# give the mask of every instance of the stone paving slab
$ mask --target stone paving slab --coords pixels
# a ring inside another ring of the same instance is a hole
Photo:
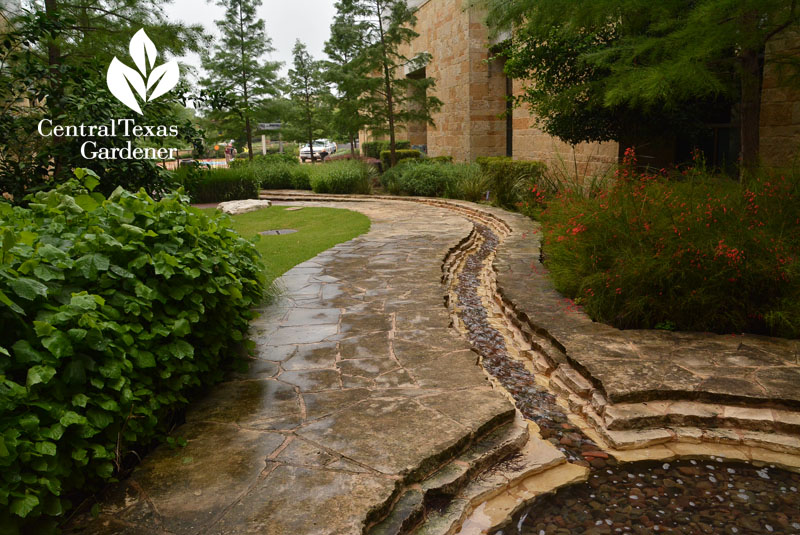
[[[185,424],[173,433],[188,440],[186,448],[158,447],[124,483],[110,487],[98,518],[83,514],[70,525],[67,533],[274,534],[360,534],[368,523],[378,520],[405,487],[426,476],[498,426],[514,420],[514,405],[492,387],[467,342],[451,328],[441,281],[441,263],[449,251],[472,230],[471,222],[447,208],[382,201],[367,203],[340,202],[334,206],[360,210],[373,222],[369,233],[335,247],[287,272],[279,281],[283,297],[266,308],[251,328],[256,347],[249,371],[232,375],[189,409]]]

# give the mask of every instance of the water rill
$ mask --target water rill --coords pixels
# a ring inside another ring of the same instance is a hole
[[[476,222],[472,239],[464,247],[465,251],[451,284],[450,302],[458,317],[459,325],[481,358],[481,364],[508,392],[525,418],[536,423],[541,436],[563,452],[571,463],[589,467],[590,473],[586,482],[561,488],[558,492],[538,498],[506,522],[496,533],[533,535],[639,533],[672,533],[691,534],[800,533],[800,475],[768,464],[748,464],[726,461],[721,458],[688,458],[670,462],[648,461],[629,463],[618,462],[571,421],[567,405],[537,379],[535,369],[518,356],[526,351],[512,335],[497,328],[496,312],[487,310],[492,301],[486,290],[486,272],[501,238],[488,226]]]

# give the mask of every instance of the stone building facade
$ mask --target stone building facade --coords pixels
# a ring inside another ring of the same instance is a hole
[[[767,166],[781,168],[800,167],[800,84],[794,83],[786,76],[788,74],[781,60],[787,56],[800,56],[800,32],[787,32],[770,41],[767,46],[762,88],[761,126],[760,133],[762,162]]]
[[[413,145],[425,146],[430,156],[452,155],[456,161],[472,161],[479,156],[512,156],[516,159],[542,161],[573,176],[576,171],[579,176],[605,173],[617,162],[624,147],[615,142],[581,144],[573,147],[537,129],[535,119],[524,106],[514,109],[509,117],[502,117],[507,105],[506,95],[520,95],[523,87],[522,81],[506,79],[500,60],[490,60],[489,32],[483,21],[483,13],[469,6],[469,0],[408,0],[409,4],[418,9],[416,30],[419,35],[404,52],[410,55],[421,52],[431,53],[432,59],[423,72],[405,74],[410,76],[423,75],[436,79],[434,93],[444,104],[441,111],[433,115],[435,125],[407,125],[407,132],[399,135],[398,139],[408,138]],[[774,167],[789,167],[800,150],[800,91],[791,89],[786,81],[781,81],[778,65],[771,59],[785,50],[796,50],[800,55],[800,35],[788,34],[772,41],[768,48],[764,79],[761,135],[764,164]],[[644,161],[648,161],[647,149],[655,151],[650,157],[655,163],[668,160],[676,149],[675,140],[660,140],[651,144],[637,147]],[[728,135],[735,135],[736,125],[728,126]]]

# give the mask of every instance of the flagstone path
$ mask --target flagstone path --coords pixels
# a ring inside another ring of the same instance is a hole
[[[232,377],[190,408],[186,423],[173,434],[189,441],[185,448],[161,447],[145,459],[129,479],[111,489],[96,520],[85,514],[72,524],[71,533],[193,534],[198,533],[321,534],[360,533],[366,523],[380,514],[404,485],[423,478],[445,456],[464,449],[469,442],[514,417],[514,406],[492,387],[466,341],[450,327],[451,319],[445,306],[441,267],[444,256],[472,230],[471,222],[452,211],[419,204],[380,202],[376,203],[340,203],[337,207],[358,209],[370,217],[373,226],[367,234],[337,246],[292,269],[282,277],[283,299],[267,307],[252,327],[258,350],[248,373]]]

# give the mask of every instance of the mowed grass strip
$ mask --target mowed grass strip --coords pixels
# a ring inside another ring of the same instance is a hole
[[[258,211],[232,216],[233,228],[245,238],[252,238],[264,230],[295,229],[297,233],[269,236],[261,236],[256,245],[263,258],[269,280],[273,280],[295,266],[340,243],[347,241],[368,231],[370,227],[370,220],[363,214],[349,210],[332,208],[308,207],[293,211],[287,211],[285,206],[273,206]]]

